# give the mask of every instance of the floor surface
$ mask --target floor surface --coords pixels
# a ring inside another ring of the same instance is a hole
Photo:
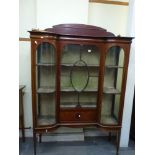
[[[85,138],[85,141],[77,142],[47,142],[37,143],[37,155],[116,155],[116,151],[115,142],[112,138],[112,140],[110,143],[106,137],[97,137],[99,138],[94,137],[92,138]],[[19,155],[33,155],[33,143],[32,138],[27,138],[25,143],[23,143],[20,139],[19,148]],[[134,141],[131,141],[128,148],[120,148],[119,155],[135,155]]]

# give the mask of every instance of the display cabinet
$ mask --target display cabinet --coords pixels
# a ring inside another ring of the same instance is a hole
[[[77,24],[60,24],[44,30],[33,29],[30,33],[31,42],[32,86],[32,102],[33,124],[34,152],[36,155],[36,135],[40,136],[44,133],[49,133],[61,126],[74,127],[78,127],[95,126],[102,130],[112,133],[112,132],[116,133],[117,138],[116,155],[119,151],[119,142],[122,120],[124,101],[128,64],[129,58],[130,46],[132,39],[131,37],[124,37],[116,36],[112,33],[108,32],[104,29],[99,27],[89,25]]]

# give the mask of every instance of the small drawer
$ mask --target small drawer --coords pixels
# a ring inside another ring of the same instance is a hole
[[[96,122],[96,111],[94,110],[81,110],[83,111],[77,110],[72,110],[74,111],[70,110],[62,110],[60,111],[60,115],[59,119],[60,117],[60,122],[66,122],[64,123],[71,122]]]

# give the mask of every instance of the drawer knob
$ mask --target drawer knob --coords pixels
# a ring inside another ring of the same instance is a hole
[[[78,112],[75,116],[78,120],[81,116]]]
[[[93,51],[90,49],[88,49],[88,53],[91,53]]]

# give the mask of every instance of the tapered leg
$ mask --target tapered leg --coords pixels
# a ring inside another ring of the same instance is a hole
[[[22,139],[24,143],[25,141],[25,134],[23,130],[25,129],[22,129]]]
[[[108,140],[111,141],[111,132],[109,132]]]
[[[34,155],[36,155],[36,133],[33,133],[33,138],[34,150]]]
[[[120,131],[117,132],[116,141],[117,139],[116,146],[116,155],[119,155],[119,150],[120,146],[119,148],[120,144]]]
[[[39,134],[39,143],[43,142],[42,141],[42,134]]]

